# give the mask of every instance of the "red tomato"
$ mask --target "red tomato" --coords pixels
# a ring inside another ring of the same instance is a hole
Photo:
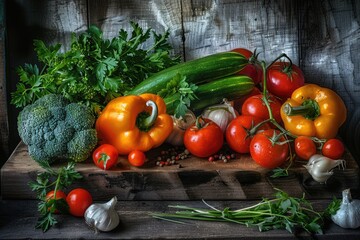
[[[226,129],[225,135],[227,143],[231,149],[239,153],[249,153],[250,142],[252,138],[254,133],[253,134],[250,132],[253,127],[263,121],[263,119],[254,116],[246,115],[240,115],[231,121],[228,125]],[[268,124],[264,124],[257,130],[263,130],[269,128]]]
[[[312,139],[310,137],[304,136],[298,136],[295,140],[295,151],[297,155],[301,158],[305,160],[309,160],[312,155],[316,154],[316,146]]]
[[[131,165],[138,167],[142,166],[145,162],[146,158],[145,154],[142,151],[138,150],[134,150],[130,152],[128,156],[128,160]]]
[[[304,85],[305,80],[304,79],[304,75],[300,68],[293,64],[289,69],[290,63],[288,62],[276,62],[267,69],[267,90],[271,93],[280,98],[284,100],[291,97],[294,90]]]
[[[261,166],[265,168],[272,169],[281,166],[287,159],[289,155],[289,151],[288,144],[282,142],[286,141],[283,135],[275,142],[272,141],[274,134],[279,134],[279,130],[269,129],[260,132],[256,134],[253,138],[250,143],[250,154],[254,161]]]
[[[108,144],[103,144],[94,150],[92,157],[94,162],[96,166],[102,169],[107,170],[111,168],[117,164],[118,158],[118,152],[116,148],[112,145]]]
[[[56,195],[55,198],[54,197],[54,190],[49,191],[46,195],[45,199],[47,200],[45,201],[48,201],[52,199],[54,199],[58,200],[59,199],[63,199],[65,202],[67,196],[63,191],[59,190],[56,191]],[[51,212],[55,213],[59,213],[60,211],[53,205],[52,207],[48,209]]]
[[[335,160],[338,159],[340,159],[343,155],[345,151],[345,147],[341,140],[334,138],[332,139],[328,139],[324,144],[322,148],[322,154],[327,157]]]
[[[239,72],[237,73],[240,75],[244,75],[248,76],[253,80],[255,85],[262,82],[263,80],[263,71],[261,65],[256,62],[257,58],[257,56],[253,54],[253,52],[247,49],[243,48],[235,48],[237,49],[233,49],[232,52],[237,52],[245,56],[249,61],[249,63]]]
[[[184,134],[184,145],[192,155],[199,157],[208,157],[214,154],[220,150],[223,146],[224,138],[223,133],[220,127],[215,123],[209,119],[205,118],[198,118],[196,122],[191,126],[187,128]]]
[[[69,211],[73,216],[82,217],[83,217],[86,210],[92,203],[93,202],[91,194],[86,190],[82,188],[76,188],[69,192],[66,198],[66,202],[67,202],[69,207]]]
[[[239,98],[234,100],[233,102],[233,106],[236,111],[241,112],[241,109],[243,104],[246,100],[248,98],[255,95],[261,94],[261,92],[259,88],[255,87],[254,87],[251,92]]]
[[[242,106],[241,113],[243,115],[249,115],[258,117],[264,120],[269,118],[269,113],[263,99],[264,94],[259,94],[250,97],[246,99]],[[270,94],[268,94],[268,101],[274,118],[276,122],[281,123],[282,119],[281,116],[280,111],[282,104],[276,97]]]

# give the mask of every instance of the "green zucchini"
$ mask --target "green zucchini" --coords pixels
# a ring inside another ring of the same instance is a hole
[[[227,76],[232,75],[244,68],[249,61],[242,55],[236,52],[221,52],[193,60],[181,63],[168,68],[156,73],[143,81],[127,93],[127,95],[137,95],[145,93],[156,93],[165,88],[166,88],[166,84],[178,74],[182,76],[186,77],[186,81],[190,83],[199,84],[206,81],[210,81]]]
[[[221,103],[224,98],[230,101],[234,100],[243,96],[251,92],[254,86],[254,82],[251,78],[247,76],[234,75],[199,85],[195,92],[196,98],[191,101],[190,108],[193,112],[199,111],[209,106],[216,104]],[[167,113],[173,114],[177,105],[177,101],[180,97],[179,93],[164,98],[167,109]]]

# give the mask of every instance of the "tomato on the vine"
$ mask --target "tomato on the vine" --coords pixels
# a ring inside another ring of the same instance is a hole
[[[261,166],[265,168],[272,169],[280,166],[288,159],[289,155],[289,148],[285,138],[283,135],[278,135],[281,133],[277,130],[273,129],[267,129],[256,134],[253,138],[250,143],[250,154],[254,161]]]
[[[261,92],[259,88],[258,87],[254,87],[251,91],[251,92],[241,97],[234,100],[233,101],[233,105],[234,109],[238,111],[239,112],[241,112],[241,109],[243,104],[246,100],[247,99],[252,96],[254,96],[260,94],[261,94]]]
[[[302,71],[299,67],[294,64],[290,64],[290,62],[276,62],[270,66],[267,70],[267,90],[274,95],[284,100],[291,97],[294,90],[304,85],[305,80],[304,75]]]
[[[316,150],[316,145],[313,140],[309,137],[305,136],[299,136],[297,137],[296,137],[294,142],[295,152],[300,158],[305,160],[309,160],[312,155],[316,154],[317,148]]]
[[[241,114],[246,115],[250,115],[258,117],[264,120],[269,118],[269,113],[268,109],[265,104],[264,99],[263,100],[264,96],[263,94],[259,94],[250,97],[246,99],[242,106],[241,110]],[[276,97],[270,94],[267,94],[267,98],[274,118],[276,122],[280,123],[282,120],[281,116],[280,111],[282,104]]]
[[[138,150],[132,150],[128,155],[128,160],[130,164],[134,166],[139,167],[143,165],[144,165],[146,159],[146,155],[142,151]]]
[[[65,202],[67,197],[66,193],[61,190],[57,190],[56,193],[56,195],[54,190],[52,190],[48,192],[45,197],[46,202],[48,202],[54,199],[56,200],[63,199]],[[47,209],[51,212],[56,213],[62,212],[62,209],[57,209],[59,208],[58,204],[53,204],[55,205],[50,204],[53,206],[48,208],[50,209]]]
[[[251,51],[247,49],[243,48],[236,48],[230,51],[235,52],[237,52],[241,54],[246,57],[249,61],[249,63],[239,72],[236,74],[249,76],[254,82],[255,85],[261,83],[263,80],[263,71],[261,65],[256,62],[257,58],[256,51],[254,53]]]
[[[101,145],[95,149],[92,156],[94,164],[98,167],[104,170],[106,170],[110,169],[116,165],[118,160],[118,152],[116,148],[112,145],[108,144],[103,144]]]
[[[188,151],[193,155],[199,157],[208,157],[214,154],[220,150],[223,146],[224,138],[223,133],[220,127],[215,123],[209,119],[200,117],[198,117],[195,123],[188,128],[186,130],[184,134],[184,144]]]
[[[345,151],[345,147],[341,140],[334,138],[332,139],[328,139],[324,144],[322,147],[322,154],[327,157],[335,160],[338,159],[340,159],[343,155]]]
[[[261,130],[268,129],[269,125],[266,123],[262,125],[257,130],[252,128],[264,120],[255,116],[245,115],[240,115],[233,119],[228,125],[226,129],[225,134],[226,141],[230,148],[235,151],[239,153],[249,153],[250,142],[252,138],[256,131]]]
[[[82,217],[83,217],[86,210],[92,203],[93,201],[91,194],[85,189],[81,188],[76,188],[69,192],[66,198],[66,201],[69,207],[69,211],[73,216]]]

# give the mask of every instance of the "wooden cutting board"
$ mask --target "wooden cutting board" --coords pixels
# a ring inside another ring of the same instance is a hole
[[[219,160],[210,162],[206,159],[191,157],[177,161],[175,165],[161,167],[156,165],[156,160],[162,151],[170,147],[164,145],[147,153],[147,161],[143,167],[132,167],[124,156],[119,157],[119,162],[114,169],[105,171],[96,167],[90,159],[76,165],[76,169],[83,175],[83,179],[73,184],[67,191],[77,187],[81,187],[89,190],[95,200],[105,200],[116,195],[119,200],[196,200],[200,199],[215,200],[260,199],[264,197],[272,197],[276,188],[283,190],[294,196],[302,196],[304,192],[307,198],[314,199],[341,197],[341,191],[346,188],[360,189],[359,178],[359,168],[357,163],[347,150],[344,157],[347,163],[346,170],[334,169],[334,175],[324,184],[320,184],[314,181],[303,166],[306,162],[296,160],[290,170],[289,177],[272,178],[269,170],[261,167],[254,162],[248,154],[237,154],[235,159],[231,159],[226,162]],[[21,141],[1,170],[1,194],[4,199],[35,199],[36,197],[29,187],[28,182],[36,180],[36,174],[44,170],[28,155],[27,146]],[[63,166],[59,164],[53,167]]]

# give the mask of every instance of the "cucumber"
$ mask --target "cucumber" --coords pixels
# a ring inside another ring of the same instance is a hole
[[[244,68],[249,61],[241,54],[236,52],[223,52],[214,54],[197,59],[186,62],[180,63],[154,74],[140,83],[127,93],[126,95],[137,95],[145,93],[156,93],[165,88],[167,83],[178,74],[186,77],[186,81],[190,83],[199,84],[206,81],[210,81],[227,76],[232,75]]]
[[[216,80],[206,83],[199,85],[195,92],[197,98],[191,101],[190,109],[195,112],[199,111],[209,106],[220,103],[225,98],[230,101],[234,100],[243,96],[251,92],[254,86],[254,82],[250,77],[246,76],[239,76],[231,76]],[[167,109],[167,113],[173,114],[177,105],[177,101],[180,97],[180,93],[178,93],[171,96],[163,98],[166,104]]]

